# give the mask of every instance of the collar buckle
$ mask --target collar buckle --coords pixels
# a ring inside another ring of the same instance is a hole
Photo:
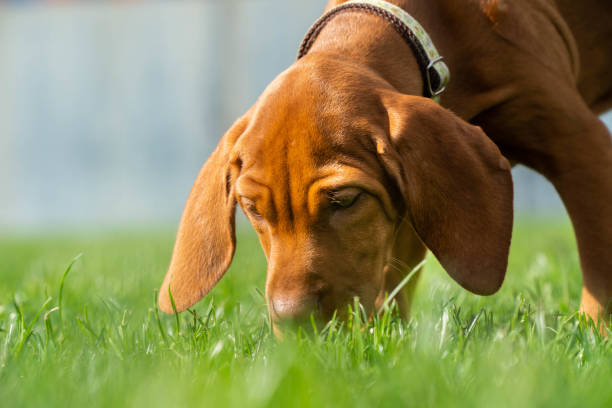
[[[437,58],[430,60],[425,70],[426,78],[426,82],[427,89],[432,99],[440,96],[446,89],[446,84],[442,76],[435,66],[438,63],[443,61],[444,57],[439,55]],[[439,78],[439,84],[437,89],[433,89],[431,70],[435,71]]]

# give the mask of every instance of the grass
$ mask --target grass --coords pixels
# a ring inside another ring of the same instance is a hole
[[[390,310],[367,323],[357,307],[346,324],[331,325],[314,335],[299,331],[289,333],[282,344],[271,335],[262,294],[266,264],[255,236],[248,230],[240,231],[238,252],[230,271],[209,296],[178,319],[158,312],[154,299],[169,259],[174,234],[163,232],[82,236],[5,237],[0,239],[0,407],[175,407],[190,406],[249,407],[277,406],[324,407],[418,406],[423,407],[612,406],[612,342],[589,329],[577,314],[581,287],[578,261],[570,227],[566,221],[521,220],[517,224],[506,283],[498,294],[485,298],[471,295],[451,281],[433,259],[429,259],[416,296],[412,320],[404,322]]]

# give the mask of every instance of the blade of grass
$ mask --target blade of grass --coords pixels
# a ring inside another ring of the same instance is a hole
[[[20,353],[27,341],[31,335],[35,324],[38,320],[40,316],[43,311],[52,300],[50,296],[43,304],[33,319],[30,323],[25,331],[20,343],[17,348],[16,353],[15,351],[15,356],[18,357]]]
[[[63,312],[62,303],[65,281],[69,273],[77,260],[81,258],[83,254],[79,253],[72,259],[67,267],[64,272],[60,283],[58,299],[58,310],[59,314],[60,326],[63,326]]]
[[[176,331],[177,335],[180,335],[180,317],[178,312],[177,311],[175,303],[170,287],[170,285],[168,285],[168,293],[172,308],[175,317],[176,323]]]
[[[53,327],[51,321],[51,319],[49,319],[50,314],[54,312],[59,310],[59,307],[56,306],[45,313],[43,320],[45,325],[46,331],[45,330],[46,335],[46,339],[45,344],[47,347],[50,340],[55,344],[54,332]]]
[[[17,314],[17,321],[19,325],[19,332],[21,336],[21,340],[20,341],[22,340],[25,332],[25,320],[23,312],[21,306],[18,302],[15,296],[13,296],[13,304]]]

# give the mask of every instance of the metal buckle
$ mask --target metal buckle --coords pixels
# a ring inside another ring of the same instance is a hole
[[[444,59],[441,55],[429,62],[426,68],[426,74],[427,84],[428,90],[432,98],[436,97],[445,91],[446,85],[442,83],[442,78],[440,75],[440,88],[434,91],[432,85],[430,71],[436,63],[440,62]]]

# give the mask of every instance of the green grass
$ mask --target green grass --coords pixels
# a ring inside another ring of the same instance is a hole
[[[373,322],[365,323],[357,310],[344,325],[331,326],[314,336],[301,331],[289,333],[283,343],[277,342],[270,333],[262,291],[265,278],[265,261],[255,236],[247,228],[239,233],[239,248],[231,269],[215,290],[181,319],[159,314],[153,301],[169,259],[174,234],[162,232],[87,236],[0,237],[0,407],[169,407],[324,406],[343,407],[402,406],[437,407],[612,406],[612,344],[592,331],[577,315],[581,282],[575,246],[568,222],[522,220],[517,223],[506,282],[500,293],[488,298],[474,296],[459,288],[430,258],[416,296],[412,320],[405,322],[389,311]],[[61,287],[62,278],[72,259],[82,253],[71,269]]]

